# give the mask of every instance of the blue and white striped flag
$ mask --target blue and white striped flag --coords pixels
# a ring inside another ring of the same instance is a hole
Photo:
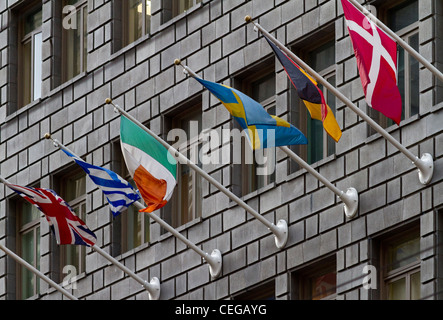
[[[136,190],[125,180],[113,171],[100,167],[92,165],[86,162],[64,149],[62,149],[65,153],[76,161],[89,176],[96,185],[101,189],[108,201],[113,216],[118,216],[119,214],[133,203],[141,198],[137,190]]]

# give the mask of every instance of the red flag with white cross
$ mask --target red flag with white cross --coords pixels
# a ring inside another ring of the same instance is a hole
[[[401,122],[402,105],[401,96],[397,84],[397,43],[388,35],[371,21],[353,5],[346,0],[341,0],[346,22],[353,46],[360,76],[367,104],[374,109],[380,112],[398,124]]]

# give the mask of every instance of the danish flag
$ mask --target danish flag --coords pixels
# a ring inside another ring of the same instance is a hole
[[[26,187],[10,184],[5,184],[10,188],[20,195],[26,200],[38,208],[42,212],[43,212],[49,224],[50,228],[56,236],[57,244],[61,245],[68,244],[92,246],[96,243],[96,236],[86,225],[72,210],[66,202],[52,190],[48,189]]]
[[[350,35],[357,61],[358,68],[367,104],[387,117],[395,121],[397,125],[401,122],[402,105],[401,96],[397,84],[397,44],[392,38],[379,28],[362,13],[346,0],[341,0],[348,30]]]

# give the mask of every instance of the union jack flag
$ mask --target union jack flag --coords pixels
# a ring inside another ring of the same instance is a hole
[[[95,244],[96,240],[96,236],[86,225],[73,211],[68,204],[58,195],[54,191],[49,189],[26,187],[10,184],[5,184],[10,188],[36,207],[42,212],[43,212],[49,224],[50,228],[54,234],[59,245],[69,244],[91,246]]]

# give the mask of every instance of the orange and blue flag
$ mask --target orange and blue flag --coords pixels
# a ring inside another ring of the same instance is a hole
[[[270,45],[286,72],[291,82],[295,88],[301,100],[302,100],[309,111],[312,119],[321,120],[325,130],[337,143],[341,137],[342,132],[338,124],[332,111],[326,102],[322,92],[317,86],[317,82],[303,70],[266,37],[265,38]]]
[[[243,93],[233,88],[196,77],[194,78],[199,82],[218,98],[246,133],[253,149],[257,149],[264,148],[290,145],[307,144],[307,140],[303,133],[295,127],[279,117],[270,115],[263,107],[262,105]]]

